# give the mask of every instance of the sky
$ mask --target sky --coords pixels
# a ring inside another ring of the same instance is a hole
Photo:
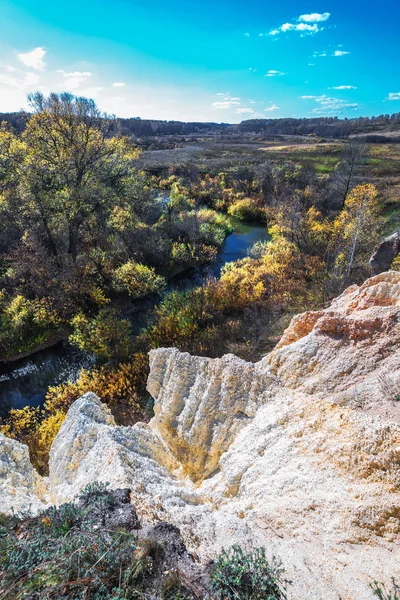
[[[102,111],[119,116],[188,121],[238,122],[251,118],[312,117],[321,116],[355,117],[400,112],[400,38],[398,34],[400,7],[398,0],[382,0],[378,3],[356,0],[133,0],[0,0],[0,113],[28,108],[26,97],[28,93],[39,90],[45,93],[67,91],[94,99]]]

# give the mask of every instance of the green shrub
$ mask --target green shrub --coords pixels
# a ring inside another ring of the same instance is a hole
[[[129,321],[121,316],[118,311],[112,308],[102,308],[96,316],[91,319],[82,313],[78,313],[71,321],[73,332],[69,337],[69,342],[77,347],[81,350],[94,353],[100,359],[116,363],[120,361],[127,360],[131,352],[130,335],[130,326]]]
[[[375,596],[380,600],[400,600],[400,589],[393,576],[392,581],[392,589],[387,591],[385,584],[375,581],[370,586]]]
[[[261,207],[257,206],[255,200],[248,198],[244,198],[236,202],[229,207],[228,212],[230,215],[242,221],[253,222],[262,221],[263,223],[266,219],[265,211]]]
[[[126,532],[108,533],[82,526],[82,512],[74,505],[68,504],[56,509],[47,511],[40,520],[34,520],[18,538],[12,537],[4,547],[4,553],[0,564],[3,572],[2,577],[3,598],[39,597],[43,599],[57,598],[61,597],[71,599],[88,597],[87,593],[91,593],[90,597],[100,600],[109,599],[114,594],[121,598],[131,591],[136,563],[134,556],[136,545],[135,534]]]
[[[282,578],[284,571],[281,565],[274,557],[270,563],[266,559],[264,548],[260,548],[251,553],[246,554],[239,546],[234,546],[228,551],[223,550],[217,559],[211,580],[211,591],[214,597],[219,600],[286,600],[286,585],[289,581]]]
[[[151,293],[161,294],[164,290],[166,283],[164,278],[156,274],[154,269],[145,265],[137,263],[130,259],[129,261],[117,268],[113,276],[114,286],[117,291],[123,292],[127,292],[132,299],[137,299]]]

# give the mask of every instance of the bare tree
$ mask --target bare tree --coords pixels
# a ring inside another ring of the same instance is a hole
[[[357,183],[357,177],[359,174],[361,165],[364,163],[366,152],[365,146],[359,142],[352,140],[345,144],[340,161],[333,173],[331,179],[333,192],[340,205],[340,209],[343,209],[347,195]]]

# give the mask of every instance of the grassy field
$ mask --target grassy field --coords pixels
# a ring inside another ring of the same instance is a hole
[[[329,175],[339,162],[344,143],[341,139],[328,142],[306,137],[296,139],[292,138],[275,140],[266,140],[262,138],[245,136],[229,140],[210,137],[198,138],[194,140],[182,138],[179,148],[163,150],[143,151],[140,160],[141,167],[150,170],[166,170],[171,166],[193,163],[199,168],[200,172],[215,175],[223,171],[228,171],[241,166],[254,167],[263,163],[280,164],[290,161],[314,168],[319,175]],[[360,173],[361,179],[374,183],[377,187],[382,200],[382,213],[385,219],[384,235],[389,234],[400,226],[400,144],[386,143],[388,144],[367,144],[366,149],[366,157]]]

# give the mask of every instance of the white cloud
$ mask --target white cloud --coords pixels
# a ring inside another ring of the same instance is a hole
[[[336,50],[333,54],[332,56],[337,57],[338,57],[350,54],[350,52],[341,50]]]
[[[400,92],[395,93],[391,92],[392,93],[389,93],[387,98],[385,99],[392,101],[400,101]]]
[[[272,104],[272,105],[266,108],[265,107],[265,112],[271,112],[277,110],[281,109],[280,108],[280,107],[274,104]]]
[[[327,52],[325,51],[321,51],[323,52],[314,52],[313,57],[325,57],[327,56]]]
[[[268,77],[282,76],[286,74],[285,73],[277,70],[269,70],[266,74],[265,76]]]
[[[224,101],[211,103],[214,108],[223,109],[227,109],[232,108],[235,106],[239,106],[240,104],[240,102],[234,101],[228,100],[230,101]]]
[[[91,76],[93,74],[90,72],[76,71],[70,72],[66,72],[60,69],[56,72],[62,73],[64,77],[69,78],[77,78],[75,77],[82,78],[86,78]]]
[[[74,90],[76,89],[89,78],[92,76],[92,73],[87,71],[83,72],[84,71],[79,71],[67,72],[61,69],[57,70],[57,72],[62,74],[65,79],[61,87],[70,90]]]
[[[316,33],[320,30],[317,24],[312,24],[312,25],[304,23],[292,24],[294,23],[284,23],[278,31],[284,32],[293,31],[309,32],[307,33],[312,34]],[[271,33],[272,35],[276,35],[276,33]],[[273,30],[274,32],[277,30]]]
[[[237,114],[254,114],[254,113],[253,109],[249,108],[237,108],[236,111]]]
[[[239,101],[242,99],[239,97],[232,97],[228,96],[223,98],[225,99],[223,100],[228,101]]]
[[[345,100],[327,96],[325,94],[320,96],[301,96],[302,99],[314,99],[318,106],[311,111],[315,114],[342,113],[346,109],[358,110],[359,105],[356,103],[350,103]]]
[[[223,93],[218,93],[215,95],[220,96],[225,96],[225,94]]]
[[[244,36],[246,37],[250,37],[250,33],[245,33]]]
[[[281,33],[286,33],[292,31],[300,32],[302,36],[307,35],[313,35],[325,29],[319,25],[321,23],[325,21],[330,17],[330,13],[313,13],[300,15],[297,20],[297,23],[287,22],[281,25],[280,27],[272,29],[269,33],[269,35],[275,36]]]
[[[257,103],[253,100],[249,100],[249,104],[255,104]]]
[[[347,85],[344,85],[340,86],[335,86],[328,89],[341,90],[353,90],[358,88],[355,86]]]
[[[6,85],[8,87],[17,89],[22,90],[27,90],[31,87],[36,85],[39,81],[39,77],[37,73],[31,72],[26,72],[19,75],[9,75],[4,73],[0,73],[0,84]]]
[[[43,59],[47,51],[42,47],[38,47],[29,52],[17,54],[18,59],[26,66],[34,69],[40,71],[44,70],[46,66]]]
[[[125,83],[123,82],[114,82],[112,85],[112,87],[124,87],[125,85]]]
[[[323,22],[328,20],[330,16],[330,15],[329,11],[324,13],[317,13],[305,14],[301,15],[298,19],[300,21],[304,21],[310,23],[316,23]]]

